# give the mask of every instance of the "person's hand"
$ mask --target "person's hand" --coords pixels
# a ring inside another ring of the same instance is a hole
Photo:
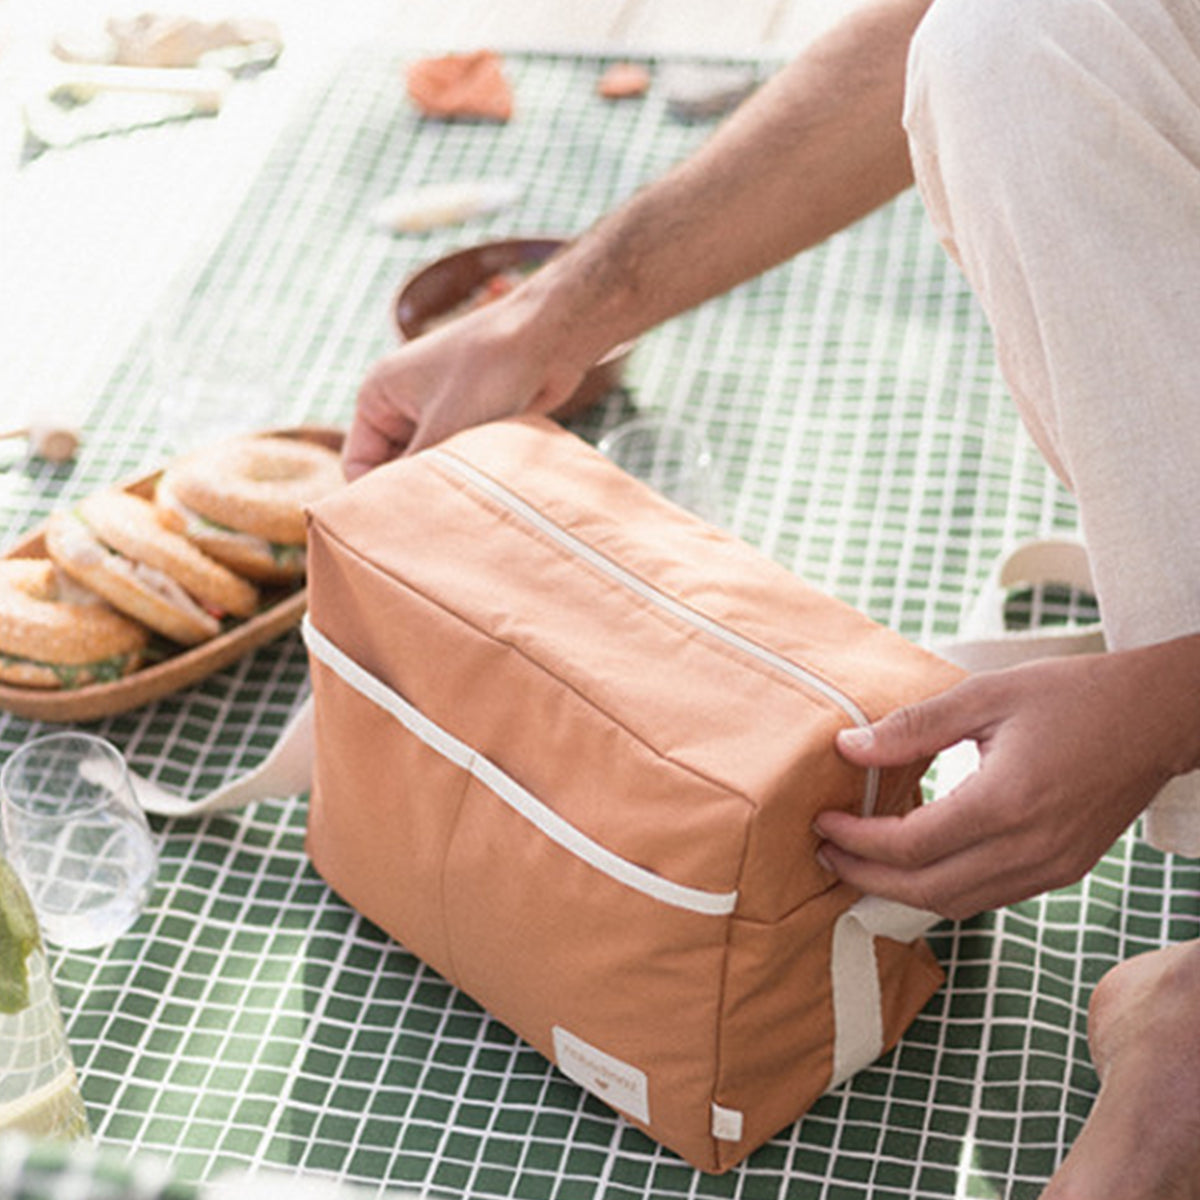
[[[498,301],[421,336],[375,362],[360,387],[355,414],[342,451],[344,473],[350,481],[392,458],[428,447],[463,429],[488,421],[527,412],[549,413],[568,399],[584,373],[566,364],[535,338],[518,331],[505,301]]]
[[[860,889],[959,919],[1074,882],[1090,869],[1182,764],[1172,760],[1183,752],[1179,687],[1167,686],[1156,667],[1163,648],[1042,661],[1009,670],[977,675],[927,702],[898,710],[866,730],[844,730],[837,741],[841,754],[856,765],[882,767],[911,762],[967,739],[977,742],[981,767],[940,800],[900,817],[861,818],[836,810],[822,814],[815,823],[823,859],[844,880]],[[1190,703],[1182,703],[1196,723],[1194,681]]]

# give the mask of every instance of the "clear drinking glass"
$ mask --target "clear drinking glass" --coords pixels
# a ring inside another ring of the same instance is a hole
[[[623,470],[644,482],[667,499],[710,522],[719,519],[715,470],[710,448],[702,437],[686,425],[655,417],[638,417],[619,425],[601,439],[597,448]]]
[[[0,772],[0,826],[6,855],[29,891],[45,937],[56,944],[79,950],[109,944],[129,928],[147,903],[157,869],[157,849],[145,816],[137,803],[124,759],[114,745],[94,735],[73,732],[50,735],[30,741],[13,753]]]
[[[19,1131],[36,1138],[78,1138],[88,1136],[86,1115],[33,907],[15,871],[0,856],[0,1132]]]
[[[269,428],[280,423],[281,399],[274,375],[270,351],[273,331],[264,314],[251,310],[224,310],[218,318],[201,323],[191,308],[167,305],[156,319],[151,332],[154,380],[157,401],[159,430],[170,450],[181,452],[228,437]]]

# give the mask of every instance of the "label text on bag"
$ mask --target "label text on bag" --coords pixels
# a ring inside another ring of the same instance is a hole
[[[642,1122],[649,1123],[648,1081],[644,1072],[598,1049],[559,1026],[554,1026],[553,1031],[555,1054],[558,1067],[572,1080],[616,1109]]]

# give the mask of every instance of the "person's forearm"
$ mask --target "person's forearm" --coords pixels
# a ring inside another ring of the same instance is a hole
[[[557,262],[538,272],[523,298],[544,336],[564,345],[572,359],[592,361],[613,346],[752,277],[815,244],[892,198],[913,181],[901,120],[908,42],[931,0],[873,0],[846,18],[773,78],[716,132],[701,150],[594,226]]]

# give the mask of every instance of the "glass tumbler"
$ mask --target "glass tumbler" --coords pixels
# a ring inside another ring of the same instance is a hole
[[[160,433],[170,451],[183,452],[236,435],[261,431],[280,423],[282,399],[275,379],[271,353],[273,331],[265,315],[252,310],[228,310],[204,322],[186,306],[179,310],[168,305],[155,321],[150,337]]]
[[[0,772],[0,828],[5,852],[30,894],[45,938],[63,947],[88,950],[112,942],[133,924],[148,900],[157,870],[157,849],[146,819],[136,800],[124,759],[114,745],[88,733],[59,733],[32,740],[13,753]]]
[[[711,451],[705,440],[686,425],[655,417],[638,417],[620,424],[599,441],[597,448],[619,467],[648,485],[665,498],[710,522],[718,520],[716,476]]]
[[[16,1130],[35,1138],[82,1138],[88,1136],[87,1118],[35,914],[20,880],[4,858],[0,856],[0,1133]]]

